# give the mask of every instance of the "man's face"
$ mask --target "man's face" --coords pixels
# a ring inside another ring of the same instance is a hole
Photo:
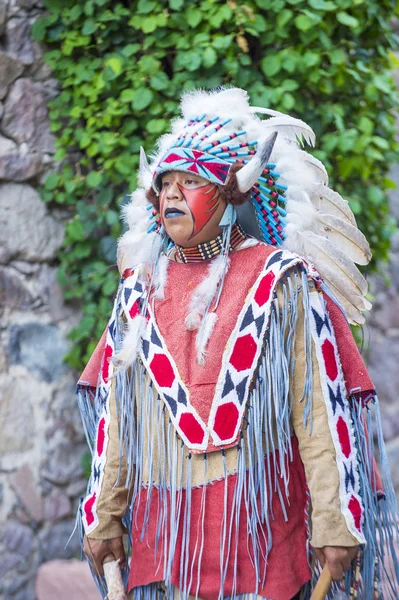
[[[170,238],[177,244],[183,247],[192,247],[215,238],[222,232],[219,223],[225,210],[226,204],[219,192],[218,186],[197,175],[176,171],[163,174],[160,195],[160,211],[162,224]]]

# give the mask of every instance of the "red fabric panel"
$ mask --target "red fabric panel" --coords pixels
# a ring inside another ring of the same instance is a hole
[[[99,342],[83,372],[78,382],[78,385],[85,385],[88,387],[97,388],[98,378],[100,372],[102,357],[104,352],[106,341],[107,327],[106,327]]]
[[[326,304],[334,329],[341,363],[344,375],[348,396],[352,390],[365,392],[374,391],[374,386],[365,366],[346,319],[339,307],[324,293]]]
[[[290,505],[286,507],[289,520],[285,522],[278,497],[275,492],[273,504],[274,519],[270,519],[273,543],[268,559],[266,585],[257,592],[264,597],[276,600],[290,600],[310,577],[310,572],[306,556],[306,533],[304,521],[305,493],[306,486],[303,466],[299,456],[296,438],[293,438],[293,461],[290,466],[290,480],[289,485]],[[199,597],[208,600],[217,600],[220,586],[220,535],[223,512],[224,481],[216,481],[206,489],[205,530],[205,539],[200,578]],[[157,512],[159,508],[159,491],[153,487],[152,493],[148,535],[140,542],[140,537],[147,497],[144,489],[137,510],[137,522],[133,516],[132,565],[129,580],[129,589],[163,579],[163,557],[155,559],[155,544]],[[241,505],[238,544],[237,594],[255,592],[255,573],[247,548],[246,508],[243,501]],[[200,512],[202,488],[192,489],[191,536],[189,548],[190,560],[194,556]],[[182,549],[183,509],[181,518],[172,573],[172,583],[179,587],[180,563]],[[231,551],[224,591],[225,597],[232,594],[234,552]],[[231,475],[228,479],[228,524],[230,518],[236,475]],[[195,595],[198,575],[195,565],[190,595]],[[235,548],[236,532],[233,526],[231,548]],[[159,548],[163,548],[163,541],[159,540]],[[185,498],[183,493],[183,507]]]

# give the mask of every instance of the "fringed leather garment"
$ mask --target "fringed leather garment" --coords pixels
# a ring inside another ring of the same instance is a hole
[[[145,302],[146,282],[138,267],[124,272],[108,328],[79,382],[78,395],[88,438],[93,451],[92,476],[79,515],[88,537],[103,539],[122,535],[121,518],[128,531],[132,554],[130,573],[126,573],[127,589],[134,589],[134,598],[156,598],[161,580],[171,598],[178,589],[181,598],[195,596],[208,600],[252,594],[275,600],[289,600],[300,590],[306,599],[318,574],[311,556],[312,546],[362,544],[363,598],[373,598],[376,570],[383,560],[383,542],[388,553],[397,532],[394,497],[382,441],[377,397],[341,310],[327,294],[323,283],[313,268],[297,255],[261,243],[233,253],[217,311],[217,323],[208,343],[205,366],[196,363],[195,331],[186,330],[185,319],[192,292],[204,278],[208,263],[170,264],[164,300]],[[140,314],[146,316],[138,356],[127,371],[119,373],[111,359],[120,349],[126,325]],[[366,430],[377,428],[383,483],[375,467],[373,443]],[[349,593],[352,576],[348,572],[344,586]],[[104,582],[97,578],[100,589],[104,590]]]

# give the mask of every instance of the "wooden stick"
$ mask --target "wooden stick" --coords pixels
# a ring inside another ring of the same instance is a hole
[[[327,564],[325,564],[320,576],[315,587],[311,596],[310,600],[325,600],[327,594],[330,588],[332,581],[331,574]]]
[[[125,593],[124,586],[119,565],[119,560],[115,561],[114,557],[111,553],[110,555],[106,556],[103,562],[104,573],[107,585],[108,591],[107,600],[127,600],[127,597]]]

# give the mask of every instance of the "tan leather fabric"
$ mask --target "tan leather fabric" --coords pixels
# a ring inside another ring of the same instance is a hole
[[[345,519],[340,509],[339,484],[339,475],[336,462],[336,454],[329,427],[325,403],[320,382],[319,369],[315,351],[312,343],[313,384],[312,413],[313,419],[312,434],[309,436],[309,428],[305,429],[303,423],[303,406],[300,401],[303,388],[303,379],[306,367],[305,363],[304,342],[304,314],[302,302],[302,296],[300,292],[298,302],[298,319],[295,352],[296,360],[293,385],[293,402],[292,419],[294,430],[298,440],[301,458],[304,465],[312,504],[311,526],[312,536],[312,543],[313,547],[334,546],[354,546],[358,544],[357,540],[349,533]],[[316,293],[313,282],[309,282],[310,290]]]
[[[336,463],[336,455],[329,428],[326,409],[321,387],[318,365],[314,347],[312,351],[313,365],[313,426],[312,435],[303,425],[303,403],[300,402],[304,385],[305,366],[304,341],[304,316],[301,286],[297,288],[298,296],[298,317],[295,346],[296,364],[291,390],[293,400],[292,419],[293,429],[298,439],[301,457],[304,464],[312,502],[312,543],[316,548],[326,545],[355,546],[358,542],[348,531],[345,520],[340,510],[339,487],[339,476]],[[122,534],[120,522],[126,507],[127,493],[122,482],[126,479],[126,469],[124,463],[121,470],[120,484],[116,486],[119,466],[119,442],[114,393],[112,389],[111,408],[110,437],[107,449],[107,459],[101,494],[98,502],[97,509],[100,525],[88,536],[94,539],[103,539],[116,537]],[[160,410],[153,414],[147,414],[144,409],[137,408],[137,419],[146,424],[147,443],[152,447],[152,480],[157,483],[161,467],[167,469],[165,454],[162,450],[159,433],[163,427],[166,444],[171,427],[167,411]],[[191,485],[196,486],[224,477],[224,466],[221,452],[212,452],[207,454],[207,470],[204,474],[204,460],[202,454],[194,454],[191,458]],[[228,473],[234,473],[237,468],[237,448],[226,449],[226,467]],[[184,448],[184,454],[178,451],[179,463],[183,460],[186,466],[188,452]],[[144,481],[149,479],[150,465],[144,464]],[[277,292],[280,309],[283,303],[282,285]],[[149,386],[149,377],[145,381],[146,392],[153,393]],[[176,439],[173,431],[170,441]],[[184,486],[186,477],[181,480]]]

